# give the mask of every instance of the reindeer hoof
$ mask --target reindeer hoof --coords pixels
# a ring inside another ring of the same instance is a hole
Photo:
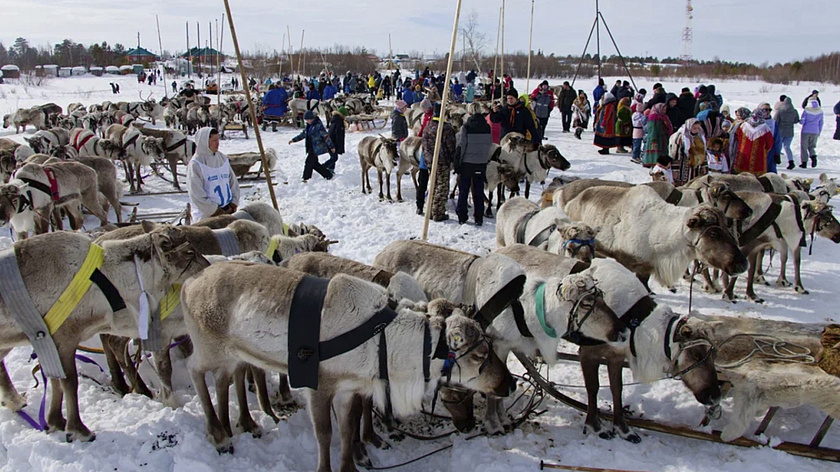
[[[809,294],[809,291],[800,286],[799,286],[795,288],[795,290],[796,292],[802,294]]]
[[[84,431],[69,431],[65,432],[65,441],[69,443],[77,441],[84,442],[91,442],[96,439],[96,435],[86,430]]]
[[[775,284],[778,287],[789,287],[793,285],[788,281],[786,280],[777,280]]]
[[[615,431],[609,430],[611,431],[602,431],[598,433],[599,438],[606,440],[610,440],[614,439],[615,435]]]
[[[758,304],[763,304],[764,302],[765,301],[761,298],[757,297],[750,297],[750,300]]]
[[[219,454],[233,454],[234,452],[234,446],[231,444],[227,444],[229,445],[217,447],[216,449]]]

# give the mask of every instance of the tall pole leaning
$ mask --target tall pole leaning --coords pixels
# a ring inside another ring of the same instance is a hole
[[[165,97],[168,98],[168,88],[166,82],[166,70],[165,59],[163,55],[162,43],[158,16],[156,13],[156,18],[157,30],[159,41],[159,47],[161,55],[161,59],[164,63],[162,70],[162,81],[164,85],[164,89]]]
[[[272,181],[271,170],[267,161],[262,141],[259,127],[257,122],[254,102],[251,100],[250,89],[247,85],[247,80],[244,69],[240,50],[234,24],[234,20],[231,13],[228,0],[224,0],[225,7],[228,18],[229,25],[237,59],[242,82],[249,108],[250,117],[254,127],[254,131],[261,157],[262,166],[264,171],[269,192],[275,210],[279,210]]]
[[[534,0],[531,0],[531,14],[530,23],[529,42],[529,46],[527,68],[526,86],[525,93],[530,93],[531,60],[532,56],[532,40],[533,32],[534,10]]]
[[[426,204],[425,215],[421,239],[427,241],[431,209],[433,203],[435,191],[435,185],[437,174],[443,130],[446,120],[446,108],[448,101],[450,88],[448,84],[451,75],[454,55],[457,39],[458,26],[462,0],[458,0],[457,2],[453,28],[445,78],[446,82],[443,92],[441,102],[441,111],[436,135],[434,152],[433,156],[431,173],[429,179],[429,195]]]
[[[499,55],[499,48],[501,33],[502,8],[500,6],[499,12],[499,16],[497,32],[497,41],[495,54],[494,59],[494,63],[491,76],[490,78],[491,82],[490,87],[490,98],[491,104],[495,93],[495,80],[498,75],[496,71],[497,70]]]
[[[504,33],[505,23],[505,0],[502,0],[502,6],[501,29],[501,51],[500,55],[501,65],[501,75],[500,73],[502,84],[502,95],[504,98],[505,90],[504,62],[504,39],[505,31]]]

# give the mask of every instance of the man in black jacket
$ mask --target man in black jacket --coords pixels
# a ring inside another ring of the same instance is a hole
[[[691,90],[687,87],[683,87],[680,94],[678,98],[678,107],[681,111],[683,116],[686,120],[689,118],[694,117],[694,109],[696,100]]]
[[[667,94],[664,88],[661,83],[656,83],[653,88],[654,93],[652,97],[645,105],[645,110],[651,109],[655,105],[659,103],[666,103],[666,98]]]
[[[490,121],[501,124],[501,137],[504,137],[507,133],[512,132],[520,133],[537,145],[540,144],[538,131],[530,110],[519,100],[517,91],[513,88],[509,88],[505,93],[507,103],[503,108],[495,104],[493,113],[490,114]]]
[[[459,224],[465,224],[468,218],[468,197],[472,188],[474,211],[474,219],[476,226],[481,226],[483,222],[484,206],[484,186],[486,169],[489,155],[489,151],[493,143],[490,126],[486,123],[486,115],[479,113],[471,115],[458,134],[454,171],[459,174],[459,195],[456,208]]]
[[[562,124],[564,133],[570,132],[570,130],[572,119],[572,106],[577,96],[576,92],[571,87],[568,81],[565,81],[560,92],[557,102],[557,105],[561,112]]]
[[[334,146],[335,152],[330,152],[330,157],[323,165],[334,173],[336,163],[339,155],[345,153],[345,133],[346,127],[345,118],[349,113],[346,107],[342,106],[336,111],[331,116],[328,127],[328,134]]]
[[[819,95],[819,91],[817,90],[813,90],[811,94],[803,100],[802,105],[803,109],[808,107],[808,102],[811,100],[817,100],[817,101],[821,107],[821,101],[818,95]]]

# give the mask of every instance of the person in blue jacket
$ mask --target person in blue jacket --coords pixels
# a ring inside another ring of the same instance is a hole
[[[593,97],[594,103],[598,104],[606,91],[604,80],[599,77],[599,82],[597,87],[593,91]]]
[[[306,183],[311,178],[313,170],[317,172],[327,180],[332,180],[334,173],[319,162],[318,156],[328,153],[332,155],[336,152],[335,146],[330,138],[328,133],[320,119],[311,110],[307,110],[304,115],[306,126],[302,132],[289,141],[289,145],[305,139],[306,159],[303,175],[303,182]]]
[[[263,112],[266,117],[279,118],[285,115],[287,111],[287,104],[288,96],[286,90],[281,86],[273,84],[269,86],[269,90],[263,98]]]
[[[413,89],[410,86],[405,88],[403,92],[402,99],[410,107],[413,103],[418,102],[416,95]]]
[[[324,89],[322,96],[323,101],[324,100],[328,100],[334,98],[337,93],[337,89],[332,83],[328,82]]]
[[[322,98],[321,97],[316,88],[314,84],[310,83],[308,86],[308,91],[306,94],[306,100],[319,100]]]

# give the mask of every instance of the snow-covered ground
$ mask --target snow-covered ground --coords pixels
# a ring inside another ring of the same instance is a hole
[[[259,440],[243,433],[234,437],[235,454],[220,456],[205,438],[203,415],[181,358],[175,360],[177,398],[186,406],[175,411],[137,394],[120,398],[107,385],[108,377],[93,366],[82,364],[79,394],[82,419],[98,435],[94,443],[63,443],[61,434],[47,435],[34,430],[8,409],[0,408],[0,467],[5,471],[202,471],[247,470],[298,471],[316,468],[317,446],[307,412],[301,408],[277,425],[259,411],[253,414],[266,432]],[[642,443],[635,445],[619,439],[608,441],[582,434],[583,414],[548,399],[545,414],[504,437],[466,439],[459,435],[428,443],[405,438],[386,451],[370,450],[375,466],[397,464],[449,443],[454,447],[400,469],[408,471],[537,471],[540,459],[570,465],[650,471],[835,471],[837,464],[800,458],[767,448],[747,449],[641,431]],[[403,179],[404,203],[385,203],[360,191],[360,171],[356,149],[362,137],[382,131],[347,133],[347,153],[338,160],[336,178],[328,182],[316,175],[307,183],[300,182],[304,161],[303,144],[287,145],[297,131],[286,128],[263,134],[264,145],[277,150],[276,192],[280,211],[287,222],[303,221],[317,225],[331,238],[341,242],[331,248],[334,254],[369,263],[386,244],[399,239],[420,238],[423,219],[414,212],[414,190],[409,178]],[[803,258],[802,279],[811,295],[798,295],[791,289],[756,287],[764,305],[741,301],[733,306],[696,289],[693,307],[703,313],[766,317],[779,320],[826,323],[839,321],[835,290],[840,278],[840,246],[818,238],[813,255]],[[136,100],[151,89],[157,99],[164,95],[163,86],[138,85],[133,77],[76,77],[51,80],[39,87],[10,83],[0,86],[0,114],[12,113],[16,108],[51,102],[65,106],[74,101],[86,104],[108,100]],[[791,96],[796,106],[814,87],[821,92],[826,124],[818,144],[819,168],[794,170],[792,174],[815,178],[821,171],[840,176],[840,142],[830,140],[836,124],[831,109],[840,97],[840,87],[809,83],[785,86],[758,82],[719,81],[715,84],[732,110],[743,105],[753,108],[762,100],[774,104],[781,93]],[[548,137],[572,164],[569,174],[641,183],[650,179],[644,169],[631,163],[629,155],[598,155],[589,130],[580,141],[561,131],[559,111],[555,110],[548,127]],[[634,412],[669,424],[696,426],[705,412],[679,381],[661,381],[651,386],[625,386],[625,402]],[[483,255],[495,247],[495,221],[487,218],[483,227],[459,225],[450,204],[450,221],[430,224],[429,241]],[[763,439],[808,442],[825,416],[809,406],[780,412]],[[28,348],[16,348],[4,359],[17,388],[29,399],[28,411],[35,416],[44,389],[34,387]],[[182,210],[187,200],[186,194],[159,196],[125,195],[124,201],[138,202],[140,214]],[[659,300],[684,313],[688,306],[688,285],[680,281],[676,295],[655,285]],[[552,380],[565,384],[582,385],[578,366],[560,363],[551,373]],[[256,151],[256,140],[233,135],[220,145],[223,152]],[[264,183],[243,191],[244,199],[270,200]],[[822,445],[840,449],[840,427],[833,427]],[[149,176],[147,190],[170,190],[170,184]],[[667,90],[677,92],[684,86],[694,87],[695,83],[663,82]],[[0,229],[0,248],[12,243],[8,229]],[[575,84],[590,94],[595,82],[588,78]],[[120,82],[122,95],[112,96],[108,81]],[[338,434],[333,435],[334,468],[338,464]],[[611,404],[608,389],[601,390],[601,407]],[[154,373],[144,364],[140,371],[154,385]],[[24,134],[16,135],[9,128],[0,134],[22,142]],[[778,274],[778,258],[767,274],[769,281]],[[640,81],[636,84],[650,90],[654,81]],[[583,389],[566,389],[583,400]],[[525,79],[517,79],[517,87],[524,93]],[[522,371],[515,361],[509,362],[512,371]],[[540,190],[538,185],[530,199],[537,200]],[[793,148],[798,157],[798,133]],[[722,419],[710,426],[720,430]],[[88,227],[96,227],[94,219],[88,219]],[[92,356],[104,366],[102,356]],[[736,289],[743,294],[743,280]]]

